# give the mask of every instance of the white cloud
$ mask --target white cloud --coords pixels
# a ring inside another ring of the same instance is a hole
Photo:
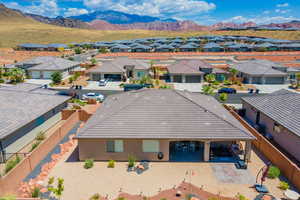
[[[73,8],[69,8],[64,12],[64,16],[67,17],[80,15],[89,13],[88,12],[88,10],[84,9]]]
[[[284,7],[288,7],[289,5],[289,3],[284,3],[280,4],[278,4],[275,6],[281,8]]]
[[[267,17],[265,16],[263,17],[259,16],[252,18],[250,18],[242,16],[236,16],[229,19],[223,21],[226,22],[242,23],[247,22],[254,22],[258,24],[263,24],[276,23],[280,23],[289,22],[293,20],[300,20],[300,19],[292,16],[285,17],[283,16],[271,16]]]
[[[168,17],[187,18],[191,16],[196,16],[203,13],[207,13],[207,12],[215,9],[216,5],[212,3],[209,3],[203,0],[149,0],[138,0],[140,1],[132,0],[84,0],[84,5],[90,9],[95,10],[103,9],[108,10],[115,10],[129,13],[134,14],[145,15],[149,15],[161,17]]]
[[[291,11],[288,9],[276,9],[275,12],[278,13],[285,14]]]
[[[35,4],[27,6],[23,6],[17,3],[18,2],[7,3],[6,6],[8,6],[8,7],[21,10],[23,12],[27,13],[31,13],[39,15],[54,17],[58,16],[60,12],[60,9],[57,4],[56,0],[40,0],[38,4]]]

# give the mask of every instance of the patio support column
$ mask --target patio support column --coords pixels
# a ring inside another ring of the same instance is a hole
[[[251,141],[249,140],[245,142],[245,153],[244,158],[245,162],[250,162],[251,156],[251,149],[252,149],[251,145]]]
[[[266,80],[265,77],[262,77],[261,79],[261,83],[264,84],[265,84]]]
[[[102,72],[100,75],[100,80],[103,80],[104,78],[104,74]]]
[[[186,83],[186,76],[184,75],[182,75],[182,83]]]
[[[207,162],[210,160],[210,141],[205,141],[204,144],[204,161]]]
[[[170,82],[174,82],[174,76],[172,75],[170,75]]]

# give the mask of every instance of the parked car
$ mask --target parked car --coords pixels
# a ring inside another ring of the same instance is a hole
[[[99,86],[106,86],[108,82],[108,79],[103,79],[99,81]]]
[[[232,88],[222,88],[218,90],[218,93],[222,93],[233,94],[237,93],[236,89]]]
[[[103,102],[104,100],[104,95],[96,93],[86,93],[88,94],[83,94],[82,97],[83,100],[92,99],[94,99],[98,101]]]

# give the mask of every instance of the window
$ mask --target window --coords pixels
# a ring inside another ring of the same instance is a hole
[[[141,72],[137,72],[137,77],[140,78],[144,76],[146,74],[144,72],[140,71]]]
[[[110,140],[112,141],[107,141],[106,144],[106,151],[109,152],[123,152],[123,140]]]
[[[150,152],[155,153],[159,152],[159,141],[155,140],[143,140],[143,152],[147,152],[145,153]]]

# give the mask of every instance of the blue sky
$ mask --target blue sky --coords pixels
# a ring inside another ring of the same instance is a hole
[[[15,8],[27,12],[51,17],[55,17],[59,15],[65,17],[88,13],[98,10],[115,10],[135,14],[154,16],[165,18],[174,18],[180,20],[192,20],[200,24],[213,24],[219,22],[230,22],[241,23],[251,21],[260,24],[265,24],[273,22],[285,22],[293,20],[300,20],[300,0],[2,0],[2,3],[11,8]]]

